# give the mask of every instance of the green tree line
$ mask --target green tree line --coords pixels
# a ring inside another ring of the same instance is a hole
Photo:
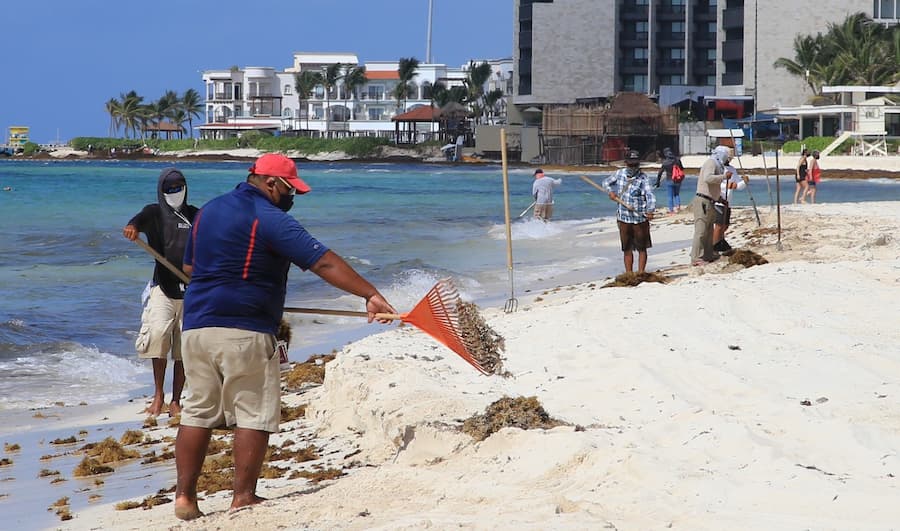
[[[891,85],[900,81],[900,26],[888,27],[874,21],[863,13],[855,13],[839,23],[829,23],[825,32],[814,35],[796,35],[793,44],[794,58],[778,58],[773,65],[777,68],[782,68],[806,82],[814,94],[812,102],[828,100],[835,96],[822,94],[822,86],[854,85],[873,86]]]

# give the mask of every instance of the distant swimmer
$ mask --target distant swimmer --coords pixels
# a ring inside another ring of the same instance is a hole
[[[13,190],[14,189],[10,186],[5,186],[4,188],[3,186],[3,191],[7,191],[8,192]]]

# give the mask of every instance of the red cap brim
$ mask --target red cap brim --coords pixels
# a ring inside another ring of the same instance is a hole
[[[298,177],[281,177],[283,179],[296,189],[297,193],[302,194],[307,193],[311,191],[311,187]]]

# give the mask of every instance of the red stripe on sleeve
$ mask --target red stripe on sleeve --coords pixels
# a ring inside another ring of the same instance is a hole
[[[202,210],[198,210],[196,214],[193,222],[192,229],[192,235],[191,242],[192,246],[191,259],[191,264],[182,264],[192,266],[196,259],[196,249],[197,233],[202,214]]]
[[[249,269],[251,262],[255,244],[255,236],[259,222],[258,218],[254,220],[251,230],[249,243],[243,272],[242,279],[246,280],[248,277]]]

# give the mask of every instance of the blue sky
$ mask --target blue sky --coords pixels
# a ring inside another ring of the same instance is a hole
[[[409,56],[425,60],[428,0],[156,0],[145,2],[130,0],[48,0],[16,3],[15,8],[5,8],[0,23],[4,45],[0,81],[0,143],[5,143],[8,125],[30,126],[32,142],[45,143],[80,136],[107,136],[109,121],[104,102],[133,89],[148,101],[157,99],[169,88],[180,94],[191,87],[203,93],[200,71],[237,66],[270,66],[280,69],[290,66],[294,51],[318,52],[323,51],[356,53],[361,61],[389,61]],[[433,61],[459,67],[472,59],[494,59],[512,56],[513,0],[434,0],[432,51]]]

